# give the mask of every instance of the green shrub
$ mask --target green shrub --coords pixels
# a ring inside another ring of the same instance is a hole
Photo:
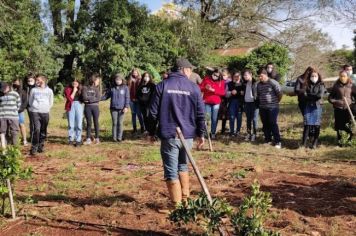
[[[264,221],[268,215],[268,211],[271,206],[272,200],[269,193],[267,193],[260,191],[260,186],[257,181],[252,186],[252,191],[251,195],[244,198],[243,203],[238,208],[237,212],[234,212],[232,207],[225,201],[217,198],[214,199],[210,205],[206,195],[201,194],[198,199],[194,200],[189,199],[186,204],[180,204],[169,216],[170,221],[180,226],[189,222],[198,224],[203,226],[207,234],[216,232],[221,225],[222,227],[222,219],[226,218],[229,219],[233,227],[235,235],[244,236],[277,236],[280,234],[278,233],[263,229],[263,225]]]

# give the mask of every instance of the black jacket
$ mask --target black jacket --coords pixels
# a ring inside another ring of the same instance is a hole
[[[325,92],[325,87],[324,83],[319,81],[315,84],[310,84],[306,86],[304,97],[305,95],[305,100],[306,104],[315,105],[319,107],[322,103],[322,99]]]

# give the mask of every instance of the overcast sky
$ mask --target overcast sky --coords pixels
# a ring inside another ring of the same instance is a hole
[[[332,24],[329,23],[325,24],[317,23],[317,26],[321,28],[322,30],[330,35],[334,42],[337,49],[342,48],[343,45],[345,45],[352,49],[354,48],[353,43],[353,31],[354,26],[345,27],[344,25]],[[165,2],[171,2],[168,0],[139,0],[139,2],[144,4],[148,6],[148,7],[151,11],[155,11],[159,9]]]

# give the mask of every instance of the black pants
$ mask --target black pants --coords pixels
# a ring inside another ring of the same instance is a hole
[[[84,112],[87,124],[86,130],[87,132],[87,139],[91,138],[91,130],[92,120],[91,118],[93,117],[95,132],[95,138],[99,138],[99,106],[97,105],[85,105]]]
[[[28,110],[30,109],[27,109],[29,120],[30,135],[31,141],[33,137],[33,127],[32,116],[31,111]]]
[[[42,148],[47,137],[47,129],[49,121],[49,113],[41,113],[31,112],[31,116],[33,127],[32,143],[32,147],[33,149]]]
[[[146,128],[149,127],[148,122],[149,109],[149,105],[143,104],[138,105],[140,106],[140,109],[144,123],[144,127]]]
[[[274,141],[275,143],[279,143],[281,141],[278,123],[277,122],[279,112],[279,108],[275,108],[260,108],[260,114],[261,120],[263,124],[263,130],[265,138],[265,141],[268,142],[272,141],[272,136],[273,134]]]

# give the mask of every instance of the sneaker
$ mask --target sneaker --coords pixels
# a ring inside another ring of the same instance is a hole
[[[216,134],[211,134],[211,140],[215,140],[216,138]]]
[[[90,145],[92,143],[90,138],[87,138],[87,139],[84,144],[85,145]]]
[[[44,144],[40,144],[37,151],[39,152],[37,153],[43,153],[44,151]]]
[[[245,138],[245,141],[250,141],[250,140],[252,136],[249,134],[247,134]]]
[[[82,142],[80,141],[81,142],[77,142],[73,145],[76,147],[78,147],[82,146]]]
[[[99,138],[96,138],[95,140],[95,144],[100,144],[100,142]]]
[[[26,140],[24,141],[23,142],[23,146],[28,146],[28,142]]]
[[[282,148],[281,142],[279,142],[275,144],[275,148],[280,149]]]
[[[37,153],[37,149],[33,148],[31,148],[30,153],[31,156],[35,156]]]
[[[251,136],[251,140],[252,142],[256,141],[256,135],[254,134],[252,135]]]

